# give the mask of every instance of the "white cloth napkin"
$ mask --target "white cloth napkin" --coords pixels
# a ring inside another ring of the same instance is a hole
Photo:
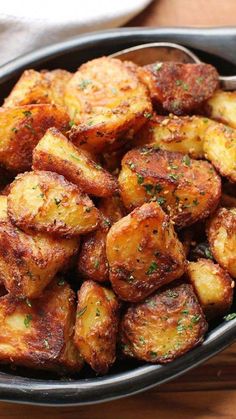
[[[62,41],[79,34],[85,32],[121,26],[145,8],[151,0],[56,0],[1,0],[0,7],[0,65],[22,54],[50,44]]]

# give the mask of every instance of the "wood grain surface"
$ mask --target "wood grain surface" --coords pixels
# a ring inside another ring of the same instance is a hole
[[[28,419],[32,417],[36,419],[76,419],[167,419],[236,419],[236,343],[229,348],[202,365],[176,380],[138,395],[115,401],[93,406],[60,408],[38,407],[5,403],[0,403],[0,419]],[[128,26],[224,26],[236,25],[236,0],[156,0],[138,17],[129,22]]]

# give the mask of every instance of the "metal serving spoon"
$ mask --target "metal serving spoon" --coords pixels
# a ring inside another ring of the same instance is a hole
[[[116,57],[122,60],[128,60],[132,61],[137,64],[142,66],[148,64],[158,61],[175,61],[185,63],[201,63],[201,60],[192,52],[188,49],[180,45],[174,43],[162,42],[152,43],[144,44],[133,47],[119,51],[111,55],[111,57]],[[236,76],[220,76],[219,79],[223,90],[236,90]]]

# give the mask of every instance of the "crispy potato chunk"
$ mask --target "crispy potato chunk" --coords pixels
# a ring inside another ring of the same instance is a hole
[[[75,330],[75,343],[86,362],[98,373],[105,374],[114,362],[116,357],[116,342],[118,327],[118,314],[119,304],[115,295],[112,290],[104,287],[92,281],[85,281],[82,285],[78,293],[78,303]]]
[[[7,210],[7,196],[3,195],[0,195],[0,222],[5,221],[9,220],[8,219]]]
[[[117,190],[117,183],[114,177],[89,157],[87,153],[84,151],[75,147],[64,135],[54,128],[50,128],[39,142],[33,153],[33,170],[47,170],[55,172],[62,175],[71,182],[79,186],[82,191],[100,197],[110,196]]]
[[[76,372],[80,370],[83,362],[79,352],[73,342],[73,332],[75,317],[75,296],[69,285],[62,281],[56,282],[45,291],[42,297],[30,303],[30,304],[23,300],[17,300],[9,294],[0,298],[0,363],[7,363],[32,368],[50,370],[63,374],[67,372]]]
[[[76,239],[63,239],[50,237],[41,233],[27,234],[15,227],[7,220],[3,220],[0,215],[0,277],[3,281],[8,292],[17,297],[35,298],[40,296],[45,287],[49,284],[56,274],[64,268],[69,262],[71,258],[78,250],[79,244]]]
[[[199,107],[202,103],[213,95],[219,84],[219,76],[215,68],[208,64],[186,64],[175,62],[159,62],[142,67],[139,68],[138,73],[149,88],[152,100],[155,105],[162,106],[164,110],[171,112],[177,115],[181,115],[192,112]]]
[[[84,63],[73,76],[66,87],[65,98],[65,102],[72,120],[76,123],[72,128],[70,137],[75,144],[89,150],[98,152],[115,142],[119,144],[119,140],[123,140],[124,137],[129,138],[143,125],[146,120],[145,116],[152,111],[152,107],[147,88],[139,79],[136,74],[136,67],[120,61],[120,60],[107,57],[103,57]]]
[[[210,160],[211,162],[221,175],[227,177],[231,182],[236,182],[236,130],[222,124],[213,122],[208,128],[205,133],[204,141],[203,146],[206,159]]]
[[[184,154],[188,154],[193,158],[204,158],[203,145],[203,136],[210,122],[210,120],[206,118],[197,116],[192,116],[178,117],[174,115],[170,115],[167,117],[155,115],[139,130],[135,137],[134,144],[138,146],[148,145],[165,150],[175,152],[180,152]]]
[[[107,256],[110,268],[110,280],[114,290],[120,298],[127,301],[136,302],[140,301],[161,286],[179,277],[184,273],[185,267],[185,257],[183,247],[179,241],[174,230],[173,226],[169,221],[168,217],[157,203],[153,202],[136,209],[130,214],[120,220],[113,225],[108,233],[106,245]]]
[[[206,112],[209,117],[232,127],[232,128],[236,128],[236,91],[230,92],[222,91],[218,90],[220,91],[215,92],[211,98],[206,102],[205,108]]]
[[[99,226],[97,230],[84,237],[82,244],[78,262],[78,270],[83,277],[92,279],[96,281],[103,282],[109,280],[109,268],[106,253],[106,240],[107,234],[112,224],[117,221],[125,215],[124,209],[118,196],[113,196],[115,197],[102,199],[98,207],[102,216]]]
[[[169,214],[177,227],[181,228],[192,224],[198,220],[208,217],[210,213],[214,211],[219,202],[221,191],[221,181],[211,164],[205,161],[190,159],[188,155],[160,150],[148,147],[130,150],[124,157],[122,161],[122,169],[119,176],[120,193],[123,201],[126,208],[131,209],[151,200],[157,200]]]
[[[30,105],[8,109],[0,109],[0,163],[7,169],[16,172],[21,172],[30,169],[32,161],[32,151],[42,136],[44,135],[48,128],[53,126],[64,132],[64,131],[68,129],[69,118],[64,109],[52,105],[46,104],[44,105]]]
[[[207,233],[211,251],[214,257],[219,264],[221,266],[229,272],[232,277],[236,278],[236,208],[227,209],[225,208],[220,208],[212,217],[208,222]]]
[[[200,303],[207,318],[210,319],[221,316],[228,312],[232,304],[233,298],[233,294],[234,282],[225,270],[220,267],[219,265],[208,259],[200,259],[196,262],[189,262],[187,269],[187,274],[190,281],[193,286]]]
[[[11,188],[8,197],[8,213],[12,222],[25,231],[31,230],[50,233],[57,236],[68,237],[76,236],[87,233],[94,230],[97,226],[99,221],[99,212],[88,197],[82,194],[78,187],[69,182],[62,176],[52,172],[42,171],[36,171],[25,173],[17,176],[16,180],[11,184]]]
[[[143,302],[129,307],[121,320],[120,335],[121,343],[124,354],[133,357],[153,363],[167,363],[182,355],[202,342],[207,326],[204,315],[195,295],[192,286],[188,284],[174,285],[156,293]]]
[[[43,71],[39,72],[32,69],[25,70],[11,92],[9,96],[5,99],[3,107],[11,107],[33,104],[44,104],[48,103],[55,104],[60,106],[64,106],[64,95],[65,87],[71,78],[72,74],[65,70],[58,69],[51,71]]]

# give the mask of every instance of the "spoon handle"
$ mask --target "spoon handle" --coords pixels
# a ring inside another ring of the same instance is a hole
[[[232,90],[236,90],[236,76],[220,76],[220,80],[221,88],[224,90],[228,90],[228,91]]]

